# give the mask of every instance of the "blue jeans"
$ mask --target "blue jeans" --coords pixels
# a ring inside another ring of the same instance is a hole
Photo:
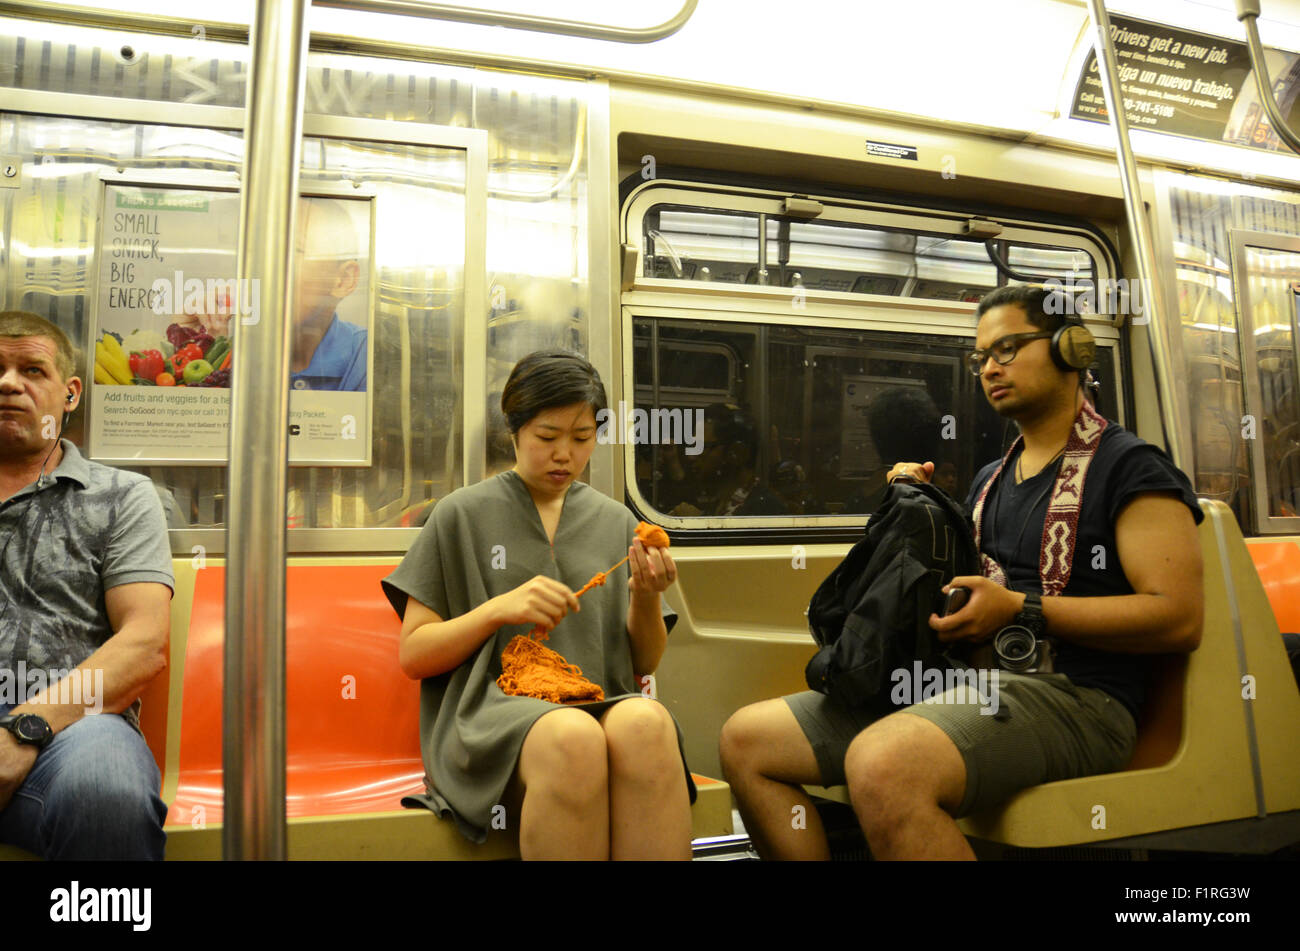
[[[118,714],[87,715],[59,733],[39,755],[27,777],[0,816],[0,842],[15,845],[48,860],[163,860],[167,807],[159,795],[160,773],[145,740]]]

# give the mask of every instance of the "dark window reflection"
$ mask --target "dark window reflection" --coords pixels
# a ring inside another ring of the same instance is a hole
[[[624,437],[636,445],[636,479],[641,494],[660,513],[695,518],[870,514],[882,498],[887,470],[897,461],[934,461],[937,484],[962,502],[977,469],[1000,455],[1017,431],[990,409],[974,377],[961,364],[974,338],[639,317],[634,320],[635,407],[645,427],[638,436],[629,422]],[[1116,408],[1112,354],[1104,350],[1093,372],[1103,385],[1098,408],[1113,418]]]
[[[879,501],[888,469],[898,460],[934,460],[939,485],[962,497],[976,468],[998,453],[1003,435],[1001,421],[990,411],[960,361],[972,342],[961,338],[642,318],[635,321],[636,405],[648,418],[676,409],[694,415],[702,424],[693,444],[636,440],[637,478],[641,493],[660,512],[688,517],[869,514]]]

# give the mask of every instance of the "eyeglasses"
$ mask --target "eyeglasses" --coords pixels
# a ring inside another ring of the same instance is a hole
[[[997,364],[1005,366],[1014,360],[1021,347],[1034,340],[1049,338],[1053,336],[1053,331],[1042,331],[1009,335],[998,339],[988,349],[977,349],[969,353],[966,358],[967,367],[974,376],[979,377],[989,356],[993,357]]]

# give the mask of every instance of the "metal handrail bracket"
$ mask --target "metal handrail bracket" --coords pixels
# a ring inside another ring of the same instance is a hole
[[[1265,112],[1271,127],[1287,144],[1293,152],[1300,153],[1300,137],[1289,127],[1276,102],[1258,29],[1257,20],[1260,14],[1260,0],[1237,0],[1237,18],[1245,26],[1250,59],[1256,80],[1261,105]]]

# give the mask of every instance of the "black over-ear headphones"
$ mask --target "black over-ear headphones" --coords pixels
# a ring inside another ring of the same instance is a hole
[[[1062,370],[1082,371],[1088,368],[1096,356],[1096,341],[1092,334],[1077,317],[1076,303],[1064,290],[1045,288],[1041,308],[1045,315],[1056,316],[1061,322],[1050,338],[1050,351],[1053,362]]]
[[[1087,369],[1092,363],[1096,354],[1096,341],[1090,330],[1079,321],[1065,321],[1054,333],[1050,340],[1050,353],[1055,364],[1062,369],[1077,371]]]

